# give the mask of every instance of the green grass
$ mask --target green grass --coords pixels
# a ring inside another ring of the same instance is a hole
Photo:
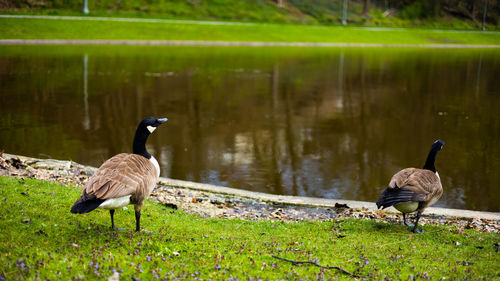
[[[0,39],[96,39],[127,40],[198,40],[221,41],[253,41],[276,42],[311,42],[408,44],[483,44],[500,45],[500,36],[495,33],[440,31],[425,29],[393,29],[376,31],[354,27],[337,27],[296,25],[264,24],[242,25],[209,25],[166,23],[125,22],[73,20],[31,19],[0,18]]]
[[[115,271],[120,271],[122,280],[130,280],[132,276],[146,280],[164,279],[241,280],[278,280],[343,279],[352,279],[334,270],[322,270],[313,266],[296,266],[273,258],[272,255],[297,260],[316,260],[323,265],[335,265],[370,279],[429,279],[492,280],[500,277],[500,254],[494,247],[499,241],[499,234],[490,234],[467,230],[462,234],[456,234],[452,227],[423,226],[427,233],[421,234],[409,233],[406,227],[364,220],[343,220],[327,222],[311,222],[289,223],[278,221],[252,221],[213,219],[203,219],[147,201],[143,210],[142,221],[143,229],[150,232],[114,231],[109,229],[109,213],[100,209],[84,215],[74,215],[69,212],[70,207],[79,195],[79,188],[35,180],[0,177],[0,229],[0,280],[69,279],[89,280],[109,277]],[[133,208],[129,207],[125,210],[116,211],[115,222],[119,228],[134,229]]]

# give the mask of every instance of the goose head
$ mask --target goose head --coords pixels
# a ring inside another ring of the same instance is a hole
[[[148,130],[150,135],[154,130],[159,126],[164,123],[169,119],[165,118],[159,118],[151,117],[147,117],[141,121],[137,129],[140,130],[140,129],[144,130],[144,128]]]
[[[133,143],[133,153],[141,155],[149,159],[152,157],[147,151],[145,146],[148,136],[153,133],[156,128],[167,121],[169,119],[165,118],[145,117],[139,124],[136,131]]]
[[[443,140],[439,139],[435,141],[432,145],[432,149],[437,149],[437,151],[440,151],[443,147],[445,143]]]
[[[443,147],[445,143],[443,140],[439,139],[432,143],[427,159],[423,168],[424,169],[430,170],[436,173],[436,169],[434,164],[435,162],[436,157],[438,153]]]

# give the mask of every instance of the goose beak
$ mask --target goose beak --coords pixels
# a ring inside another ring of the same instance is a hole
[[[442,148],[445,144],[445,142],[443,140],[439,139],[435,141],[434,144],[439,144]]]
[[[161,118],[156,120],[161,124],[165,123],[168,119],[166,118]]]

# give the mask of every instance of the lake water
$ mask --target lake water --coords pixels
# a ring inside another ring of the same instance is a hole
[[[375,202],[395,172],[406,167],[422,167],[432,142],[441,137],[446,143],[435,162],[442,180],[445,194],[435,206],[500,211],[500,51],[488,50],[365,48],[314,48],[176,47],[0,46],[0,148],[9,153],[45,158],[68,159],[84,164],[97,166],[114,154],[130,151],[136,124],[145,116],[168,117],[169,121],[149,138],[148,149],[159,160],[163,176],[270,193],[370,201]]]

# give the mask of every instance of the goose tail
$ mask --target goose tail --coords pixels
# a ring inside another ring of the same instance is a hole
[[[84,192],[80,198],[74,203],[70,211],[72,213],[79,214],[91,212],[93,210],[97,208],[105,201],[104,199],[100,199],[94,196],[92,197],[87,197],[85,191]]]
[[[382,208],[383,209],[387,208],[391,206],[403,203],[413,202],[421,200],[420,196],[412,191],[405,189],[388,187],[384,190],[382,194],[376,203],[378,209]]]

